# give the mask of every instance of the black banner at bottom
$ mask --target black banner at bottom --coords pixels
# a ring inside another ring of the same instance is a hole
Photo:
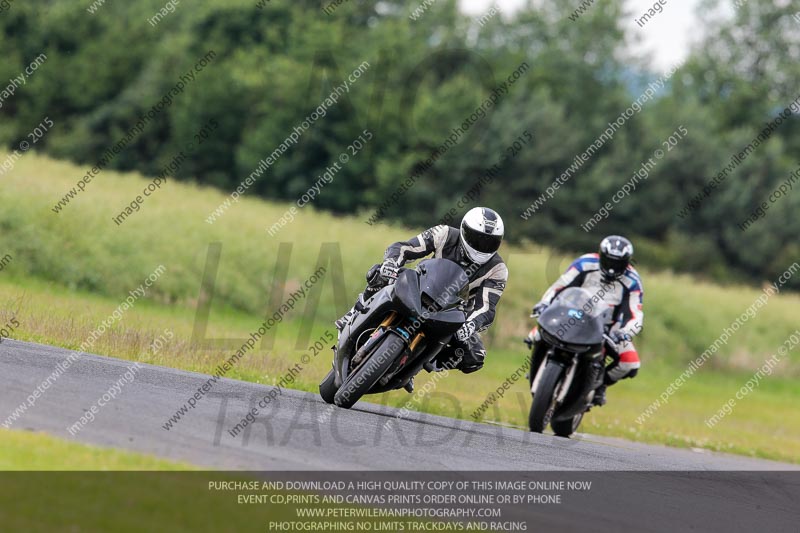
[[[436,531],[622,531],[797,532],[800,525],[800,472],[418,472],[312,471],[306,472],[5,472],[0,475],[0,523],[3,531],[138,531],[345,532],[370,531],[393,532]]]

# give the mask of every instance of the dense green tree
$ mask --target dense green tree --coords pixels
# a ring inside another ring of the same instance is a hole
[[[785,122],[686,217],[677,215],[785,106],[800,95],[800,32],[789,3],[751,0],[721,17],[719,0],[705,2],[704,38],[665,87],[594,153],[532,218],[519,216],[661,75],[649,68],[649,58],[630,55],[622,0],[599,1],[574,22],[569,17],[575,6],[553,0],[527,4],[513,15],[496,15],[482,23],[461,13],[455,0],[438,0],[416,19],[409,16],[421,4],[387,0],[350,0],[326,14],[323,1],[270,2],[206,0],[183,4],[153,27],[148,21],[164,4],[162,0],[108,3],[89,14],[84,1],[17,1],[0,19],[1,79],[14,78],[42,52],[48,59],[0,109],[0,142],[12,148],[46,116],[57,124],[38,145],[53,155],[91,166],[131,130],[210,50],[215,56],[108,164],[111,168],[157,174],[187,148],[204,126],[214,123],[213,130],[174,171],[174,178],[210,184],[232,192],[361,64],[360,76],[258,179],[247,193],[291,202],[304,193],[365,129],[374,137],[338,173],[315,202],[317,208],[367,217],[394,195],[381,212],[380,220],[422,226],[469,207],[458,202],[495,163],[501,168],[474,201],[500,206],[512,241],[535,240],[573,251],[595,246],[600,234],[619,232],[637,238],[640,260],[659,267],[692,271],[719,280],[770,280],[796,259],[800,194],[789,194],[744,232],[738,226],[798,165],[800,126],[795,116]],[[581,228],[680,127],[688,131],[636,189],[588,232]],[[490,107],[484,102],[522,64],[526,68]],[[441,153],[441,145],[469,119],[471,126]],[[505,158],[506,150],[522,136],[531,139]],[[397,196],[398,187],[414,174],[414,186]]]

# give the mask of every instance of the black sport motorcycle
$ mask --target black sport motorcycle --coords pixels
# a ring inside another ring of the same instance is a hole
[[[320,394],[324,401],[349,409],[365,394],[374,394],[402,388],[453,339],[453,335],[466,321],[465,307],[468,296],[469,279],[466,272],[456,263],[446,259],[427,259],[419,263],[415,269],[400,269],[395,282],[384,287],[365,302],[358,301],[355,308],[357,312],[344,327],[334,350],[333,367],[319,385]]]
[[[566,437],[576,431],[584,415],[592,406],[596,389],[602,385],[605,372],[605,358],[604,343],[617,353],[616,344],[605,332],[605,326],[610,309],[604,308],[604,304],[593,302],[591,293],[583,288],[574,287],[563,290],[552,303],[538,318],[538,328],[546,347],[539,356],[539,361],[535,360],[536,350],[532,352],[530,383],[533,400],[529,415],[529,426],[531,431],[541,433],[549,423],[556,435]]]

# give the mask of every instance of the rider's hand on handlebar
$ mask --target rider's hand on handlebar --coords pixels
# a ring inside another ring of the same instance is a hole
[[[627,332],[620,330],[612,330],[609,335],[612,340],[617,344],[631,340],[631,336]]]
[[[471,337],[475,332],[475,324],[470,321],[465,323],[456,331],[455,336],[458,341],[464,342]]]
[[[394,282],[397,277],[399,268],[395,260],[391,258],[387,258],[382,262],[380,269],[380,275],[385,279],[390,282]]]

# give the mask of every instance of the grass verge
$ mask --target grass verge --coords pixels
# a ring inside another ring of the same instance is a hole
[[[191,470],[195,468],[189,465],[131,452],[85,445],[57,438],[41,433],[0,429],[0,471],[83,471],[90,470],[113,471],[180,471]]]
[[[609,405],[592,411],[583,421],[582,431],[671,446],[702,448],[764,458],[800,463],[800,413],[793,407],[800,396],[800,384],[794,379],[773,373],[757,390],[739,403],[733,412],[711,430],[703,423],[751,377],[747,372],[731,370],[721,372],[710,367],[701,369],[651,417],[640,425],[635,421],[684,369],[664,358],[647,365],[638,378],[624,381],[609,390]],[[122,320],[97,340],[94,353],[210,374],[230,353],[223,350],[196,350],[191,342],[195,314],[191,310],[165,306],[144,301],[128,312]],[[5,310],[12,304],[20,325],[13,337],[73,349],[119,305],[110,298],[73,291],[40,281],[16,279],[13,283],[0,280],[0,303]],[[436,384],[431,393],[420,397],[398,391],[367,398],[371,401],[401,407],[414,397],[411,409],[470,420],[485,399],[524,362],[527,353],[520,341],[518,350],[493,349],[482,371],[467,376],[454,372]],[[300,319],[278,324],[272,349],[258,347],[235,366],[227,377],[274,385],[308,352],[308,345],[332,327],[319,320],[306,339],[300,338]],[[488,408],[480,418],[526,428],[530,398],[524,378],[515,383],[502,399]],[[215,315],[209,335],[244,339],[261,320],[245,313],[228,312]],[[289,386],[313,392],[330,365],[331,351],[326,350],[308,363]],[[166,325],[175,334],[156,355],[148,351],[149,344],[161,335]],[[423,389],[430,378],[424,371],[417,380],[417,390]],[[74,309],[85,310],[76,316]]]
[[[420,229],[365,225],[362,218],[340,218],[306,208],[274,238],[265,231],[286,212],[287,206],[244,197],[218,221],[208,225],[205,217],[228,196],[219,191],[170,180],[121,226],[111,221],[149,182],[137,174],[106,171],[58,215],[50,208],[85,169],[27,152],[2,179],[0,222],[0,327],[18,320],[11,337],[76,349],[159,264],[167,268],[154,287],[91,345],[94,353],[209,373],[232,351],[199,349],[193,341],[198,303],[213,296],[206,338],[245,338],[313,273],[322,254],[329,268],[323,279],[267,336],[267,341],[245,357],[226,376],[274,385],[351,304],[364,282],[363,273],[380,258],[388,243],[411,236]],[[645,287],[645,329],[636,341],[644,366],[639,377],[611,389],[609,406],[593,411],[583,426],[587,431],[673,445],[696,446],[800,462],[800,426],[795,408],[800,392],[796,380],[800,373],[796,350],[783,360],[772,375],[713,430],[702,423],[720,409],[795,329],[800,298],[792,293],[774,296],[652,417],[640,426],[635,419],[710,345],[762,294],[757,288],[737,286],[722,287],[685,276],[653,272],[641,266]],[[571,259],[532,244],[522,248],[503,247],[501,252],[509,264],[510,278],[493,327],[485,338],[490,355],[484,370],[471,376],[452,375],[412,408],[466,418],[521,365],[525,352],[519,340],[530,329],[529,309]],[[522,381],[486,413],[485,418],[524,426],[528,397]],[[313,391],[330,364],[329,352],[312,359],[290,386]],[[172,339],[156,354],[147,347],[170,328]],[[375,400],[403,406],[409,398],[401,391]],[[215,272],[213,287],[201,284],[205,273]],[[218,264],[213,260],[216,243],[220,243]],[[427,383],[425,374],[417,381],[418,390]],[[276,276],[286,270],[286,280]]]

